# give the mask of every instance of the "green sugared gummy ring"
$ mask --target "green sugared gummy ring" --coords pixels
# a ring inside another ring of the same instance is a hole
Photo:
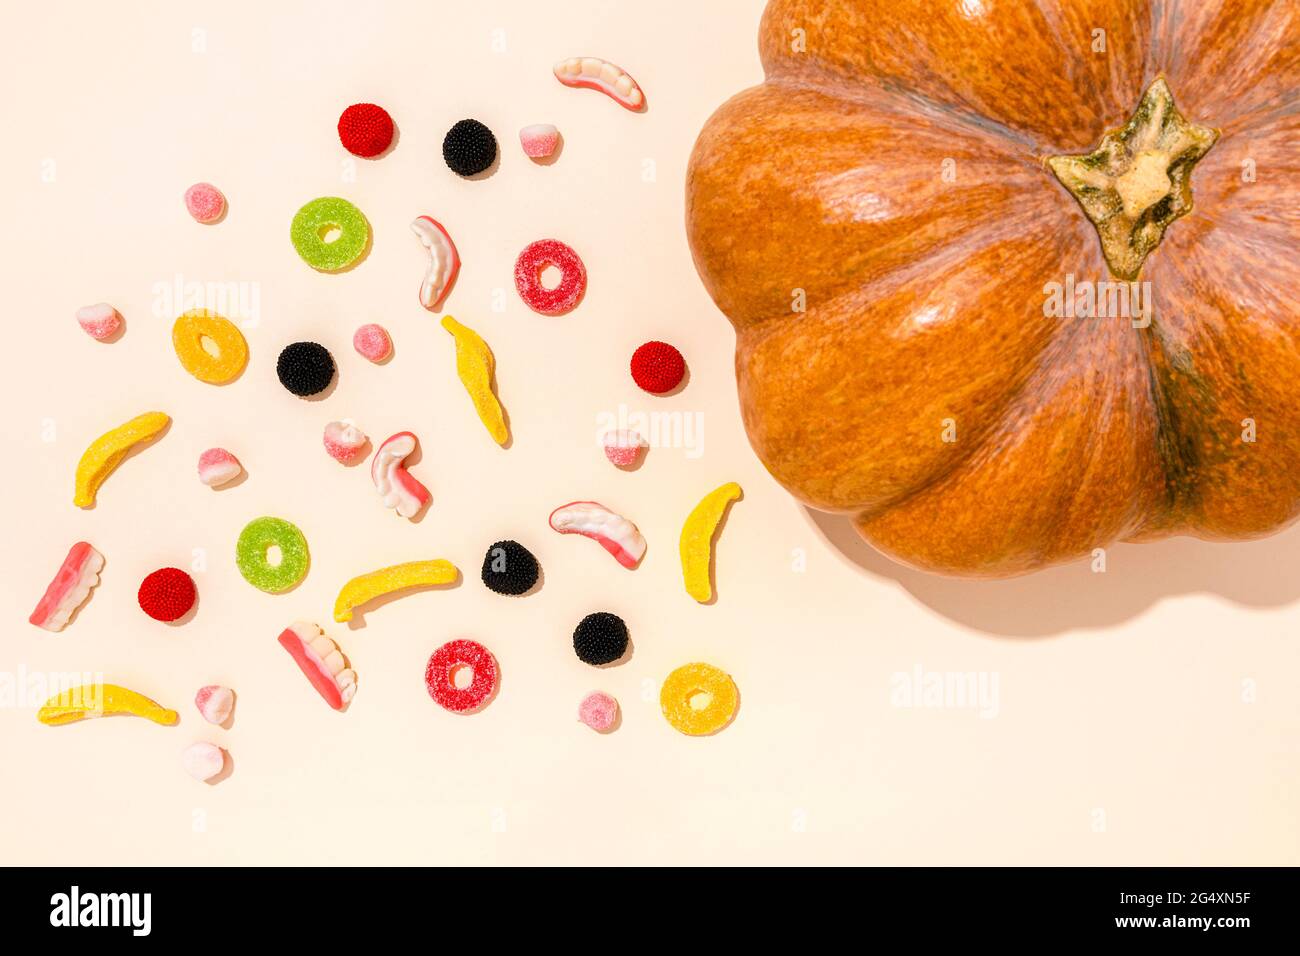
[[[291,240],[300,257],[310,266],[320,271],[332,272],[342,270],[353,264],[366,250],[370,237],[370,227],[364,215],[355,205],[339,197],[322,197],[310,201],[297,211],[291,225]],[[333,242],[326,242],[324,236],[335,230],[339,232]]]
[[[241,575],[256,588],[269,593],[280,593],[298,584],[306,575],[309,563],[307,542],[300,529],[290,522],[277,517],[265,516],[254,519],[247,524],[239,536],[236,547],[236,562]],[[279,547],[281,559],[278,565],[270,565],[267,553],[272,546]]]

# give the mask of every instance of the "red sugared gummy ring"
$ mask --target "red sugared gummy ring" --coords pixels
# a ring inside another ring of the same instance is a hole
[[[587,278],[584,264],[573,249],[558,240],[545,239],[533,242],[520,253],[515,268],[516,287],[522,299],[533,311],[550,316],[561,315],[571,310],[579,303],[587,288]],[[543,271],[552,266],[561,271],[561,281],[553,290],[543,287],[541,278]]]
[[[659,341],[649,341],[637,348],[631,359],[630,368],[633,379],[640,388],[653,394],[662,394],[671,391],[681,383],[685,373],[685,363],[680,351],[670,344]]]
[[[498,683],[498,668],[495,660],[487,648],[475,641],[467,639],[458,639],[449,642],[437,649],[430,658],[426,669],[425,680],[429,695],[443,708],[455,713],[472,712],[485,704],[495,691]],[[468,667],[474,676],[466,688],[457,687],[454,680],[456,671]]]
[[[358,103],[347,107],[341,115],[337,127],[341,143],[351,154],[370,159],[381,154],[391,145],[394,133],[394,124],[388,112],[378,105],[369,103]]]

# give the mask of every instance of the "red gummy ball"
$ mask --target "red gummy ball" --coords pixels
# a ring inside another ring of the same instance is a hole
[[[378,105],[367,103],[359,103],[347,107],[340,116],[337,129],[341,143],[352,154],[367,158],[376,156],[384,152],[392,142],[394,131],[394,124],[388,112]]]
[[[193,607],[196,597],[196,586],[190,575],[178,568],[166,567],[154,571],[143,580],[138,592],[138,602],[143,611],[156,621],[172,622],[185,615]]]
[[[632,357],[630,365],[632,377],[640,388],[653,394],[661,394],[672,391],[681,383],[685,374],[685,361],[680,351],[670,344],[659,341],[649,341],[637,348]]]

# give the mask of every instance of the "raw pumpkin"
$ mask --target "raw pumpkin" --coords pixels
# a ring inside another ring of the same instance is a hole
[[[1300,198],[1300,4],[1280,0],[771,0],[759,30],[766,81],[722,105],[698,138],[687,176],[687,225],[697,270],[737,332],[736,367],[743,418],[753,446],[771,473],[798,498],[817,509],[848,514],[866,541],[903,563],[945,574],[1008,576],[1087,555],[1111,542],[1182,533],[1225,540],[1270,534],[1300,511]]]

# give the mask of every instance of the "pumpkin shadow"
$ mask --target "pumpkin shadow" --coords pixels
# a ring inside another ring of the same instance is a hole
[[[1181,536],[1140,544],[1116,544],[1106,548],[1106,572],[1096,573],[1088,559],[1009,579],[967,579],[938,576],[899,564],[862,541],[848,517],[803,508],[810,523],[843,560],[868,576],[895,581],[917,601],[955,622],[992,636],[1018,638],[1052,637],[1076,630],[1112,628],[1140,615],[1164,598],[1207,593],[1250,608],[1276,608],[1300,601],[1300,578],[1292,571],[1300,554],[1300,526],[1293,526],[1270,537],[1248,541],[1212,542]]]

